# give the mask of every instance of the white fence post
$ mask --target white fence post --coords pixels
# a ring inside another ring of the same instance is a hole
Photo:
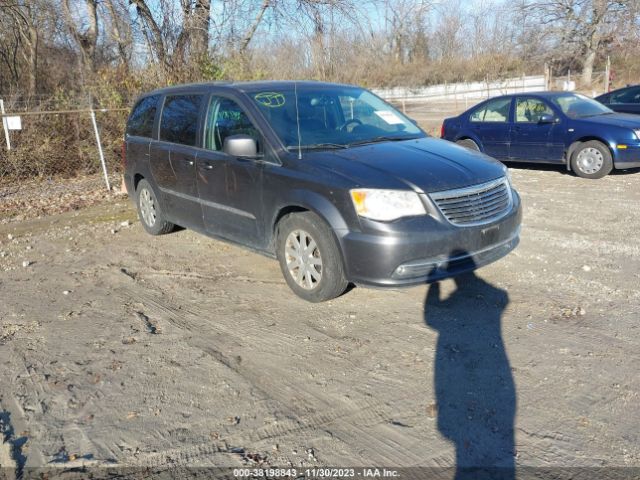
[[[4,115],[5,113],[4,102],[1,98],[0,101],[0,114],[2,114],[2,120],[5,137],[8,151],[11,150],[11,146],[9,132],[6,118]]]
[[[96,138],[97,145],[104,176],[105,182],[108,190],[111,191],[109,180],[103,152],[95,115],[95,111],[91,109],[90,113],[93,126]]]

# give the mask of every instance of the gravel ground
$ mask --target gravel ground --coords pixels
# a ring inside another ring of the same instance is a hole
[[[0,177],[0,224],[4,224],[32,219],[69,211],[74,211],[112,199],[120,195],[121,177],[117,173],[109,176],[111,191],[107,190],[104,178],[101,174],[94,174],[65,179],[61,178],[56,178],[13,181]]]
[[[88,466],[164,468],[186,465],[311,467],[338,466],[434,467],[440,478],[452,478],[451,465],[494,465],[526,467],[608,467],[581,478],[613,478],[610,467],[640,467],[640,358],[640,248],[637,237],[640,220],[640,173],[617,173],[598,181],[585,181],[557,169],[513,168],[512,173],[525,207],[521,245],[510,256],[471,275],[433,285],[397,290],[356,289],[325,304],[307,304],[290,293],[275,261],[186,230],[161,237],[146,236],[127,200],[111,198],[86,209],[0,225],[0,426],[5,442],[0,451],[4,475],[24,474],[44,465],[66,470]]]

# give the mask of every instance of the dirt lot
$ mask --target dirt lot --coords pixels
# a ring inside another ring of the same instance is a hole
[[[521,246],[508,257],[459,281],[399,290],[356,289],[324,305],[304,303],[289,291],[275,261],[186,230],[155,239],[145,234],[128,202],[122,199],[68,213],[0,225],[0,426],[6,439],[0,453],[4,476],[29,472],[31,467],[47,465],[65,468],[96,465],[154,467],[188,465],[269,466],[332,466],[441,467],[490,464],[507,466],[640,467],[640,245],[640,173],[617,173],[599,181],[583,181],[558,169],[511,169],[525,206]],[[435,470],[443,478],[452,478],[451,470]]]

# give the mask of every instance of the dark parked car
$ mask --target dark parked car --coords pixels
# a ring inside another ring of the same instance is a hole
[[[324,301],[342,294],[349,283],[382,286],[408,285],[437,280],[480,267],[505,255],[518,244],[521,215],[520,198],[512,188],[505,167],[494,159],[428,136],[409,119],[371,93],[358,87],[310,82],[259,82],[184,85],[147,93],[136,104],[128,121],[124,153],[126,187],[137,206],[143,227],[153,235],[168,233],[177,225],[230,241],[278,258],[285,279],[294,292],[308,301]]]
[[[615,90],[597,97],[595,99],[616,112],[634,114],[640,114],[640,85],[636,85]]]
[[[497,97],[485,101],[454,118],[445,119],[442,128],[441,137],[472,149],[481,151],[500,160],[565,164],[580,177],[597,179],[606,176],[613,168],[624,169],[640,167],[640,117],[616,113],[600,103],[579,94],[568,92],[540,92]]]

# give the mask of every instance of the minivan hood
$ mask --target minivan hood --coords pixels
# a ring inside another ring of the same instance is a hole
[[[419,139],[369,144],[345,150],[333,150],[329,152],[315,152],[309,160],[313,160],[316,165],[348,178],[360,187],[383,188],[411,188],[417,191],[426,193],[464,187],[489,181],[504,175],[504,168],[500,162],[478,152],[471,151],[448,141],[427,137]]]
[[[631,114],[617,113],[608,114],[591,117],[574,119],[576,121],[585,122],[590,124],[607,125],[636,129],[640,128],[640,116]]]

